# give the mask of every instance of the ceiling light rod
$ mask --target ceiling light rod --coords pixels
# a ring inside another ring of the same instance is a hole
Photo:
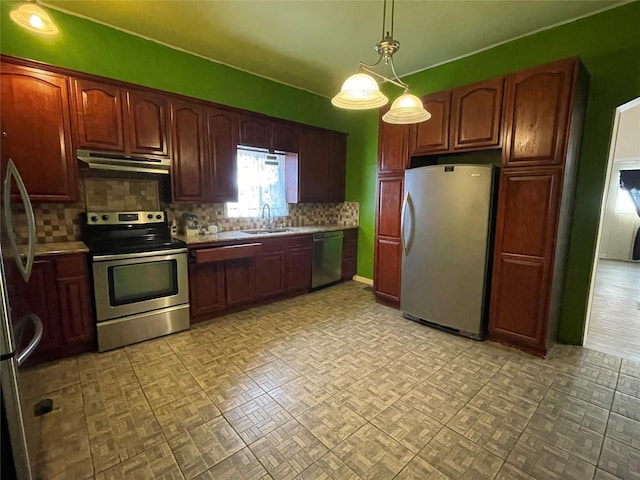
[[[368,65],[361,62],[359,65],[358,71],[362,71],[366,72],[371,75],[375,76],[381,79],[389,82],[397,86],[402,88],[407,92],[409,88],[407,84],[398,78],[396,74],[394,69],[392,69],[395,76],[397,80],[394,80],[379,73],[371,69],[371,65]]]

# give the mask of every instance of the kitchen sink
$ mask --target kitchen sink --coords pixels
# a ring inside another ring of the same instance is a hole
[[[253,234],[260,234],[279,233],[288,232],[292,230],[289,228],[267,228],[265,229],[256,229],[240,230],[244,233]]]

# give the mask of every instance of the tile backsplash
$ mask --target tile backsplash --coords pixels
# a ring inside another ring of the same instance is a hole
[[[80,197],[82,201],[76,204],[56,203],[38,203],[33,205],[39,243],[73,241],[81,239],[80,215],[86,211],[113,211],[166,210],[169,222],[180,217],[185,212],[196,214],[200,219],[219,223],[223,230],[235,230],[253,228],[260,228],[266,226],[266,220],[259,218],[226,218],[224,204],[179,204],[162,202],[162,186],[159,180],[144,178],[120,178],[85,176],[80,180]],[[288,226],[334,225],[359,226],[359,204],[355,202],[334,203],[289,204],[289,215],[285,217],[277,217],[274,222],[278,225],[283,223]],[[20,236],[26,236],[27,227],[25,213],[14,213],[16,229]]]

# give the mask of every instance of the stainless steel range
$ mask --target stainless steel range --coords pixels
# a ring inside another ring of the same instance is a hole
[[[189,328],[187,250],[184,242],[171,238],[165,213],[161,211],[146,212],[88,212],[83,223],[83,240],[90,250],[92,262],[93,289],[97,321],[98,349],[103,351],[157,337]]]

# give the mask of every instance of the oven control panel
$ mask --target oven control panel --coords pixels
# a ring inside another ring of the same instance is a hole
[[[87,212],[87,225],[123,225],[140,224],[163,223],[166,221],[165,211],[141,211],[137,212]]]

